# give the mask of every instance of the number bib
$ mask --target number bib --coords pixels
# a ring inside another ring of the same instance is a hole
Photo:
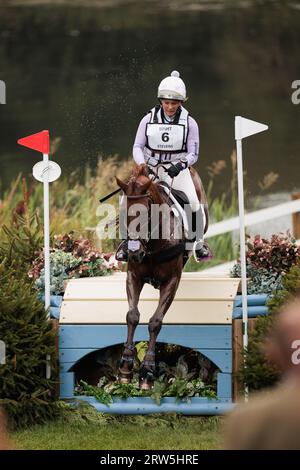
[[[179,152],[183,150],[184,146],[184,135],[185,129],[184,125],[178,124],[171,124],[151,123],[147,123],[146,134],[148,141],[148,146],[151,150],[161,152],[167,153],[172,152]]]

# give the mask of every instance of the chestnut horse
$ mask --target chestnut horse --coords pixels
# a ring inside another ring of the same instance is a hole
[[[154,240],[149,234],[144,238],[139,237],[132,233],[127,231],[128,243],[128,265],[126,285],[129,308],[126,319],[127,323],[127,337],[120,363],[119,372],[119,380],[123,383],[128,383],[132,380],[135,354],[134,339],[135,330],[139,322],[140,314],[138,307],[139,297],[145,283],[149,283],[160,290],[159,302],[156,310],[149,321],[149,339],[148,348],[139,371],[140,388],[147,389],[152,388],[155,377],[155,346],[157,338],[162,326],[162,321],[174,298],[180,281],[183,268],[188,256],[185,250],[185,242],[182,236],[177,237],[181,232],[182,222],[170,211],[169,216],[170,235],[167,239],[160,236]],[[149,226],[151,222],[151,205],[156,204],[160,205],[166,203],[170,206],[168,195],[163,188],[149,177],[147,164],[134,168],[130,181],[126,183],[116,178],[117,183],[127,198],[127,205],[126,222],[128,227],[132,219],[130,215],[130,207],[134,204],[142,205],[147,215]],[[202,204],[206,202],[203,198],[204,193],[200,178],[196,181],[194,171],[193,178],[196,183],[198,197],[202,195]],[[163,215],[159,216],[159,225],[161,229]],[[205,231],[207,230],[208,216],[207,220]]]

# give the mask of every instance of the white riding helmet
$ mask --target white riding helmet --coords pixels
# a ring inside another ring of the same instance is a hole
[[[186,101],[186,89],[185,85],[183,81],[180,77],[179,71],[172,71],[170,76],[163,79],[159,85],[158,90],[158,98],[165,99],[175,100]]]

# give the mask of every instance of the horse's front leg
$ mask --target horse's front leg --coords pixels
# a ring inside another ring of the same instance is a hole
[[[137,307],[141,291],[144,284],[140,277],[131,271],[128,271],[127,276],[126,285],[129,308],[126,318],[127,324],[127,340],[124,346],[119,368],[119,381],[122,383],[130,383],[132,379],[135,354],[135,349],[133,341],[135,330],[139,322],[140,314]]]
[[[147,351],[140,368],[139,374],[140,388],[143,389],[149,389],[153,387],[155,378],[155,346],[158,335],[161,329],[164,316],[169,308],[175,296],[180,279],[180,276],[176,276],[161,285],[160,290],[160,297],[158,306],[154,314],[150,319],[148,328],[150,337]]]

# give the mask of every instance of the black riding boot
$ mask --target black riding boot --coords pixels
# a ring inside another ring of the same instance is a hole
[[[123,240],[117,249],[115,257],[117,261],[127,262],[128,260],[128,242],[127,240]]]
[[[206,260],[212,258],[212,253],[207,244],[203,239],[204,235],[203,214],[201,209],[197,210],[199,211],[192,212],[192,223],[193,241],[196,242],[195,250],[197,261],[201,261]],[[202,218],[197,223],[198,216]]]

